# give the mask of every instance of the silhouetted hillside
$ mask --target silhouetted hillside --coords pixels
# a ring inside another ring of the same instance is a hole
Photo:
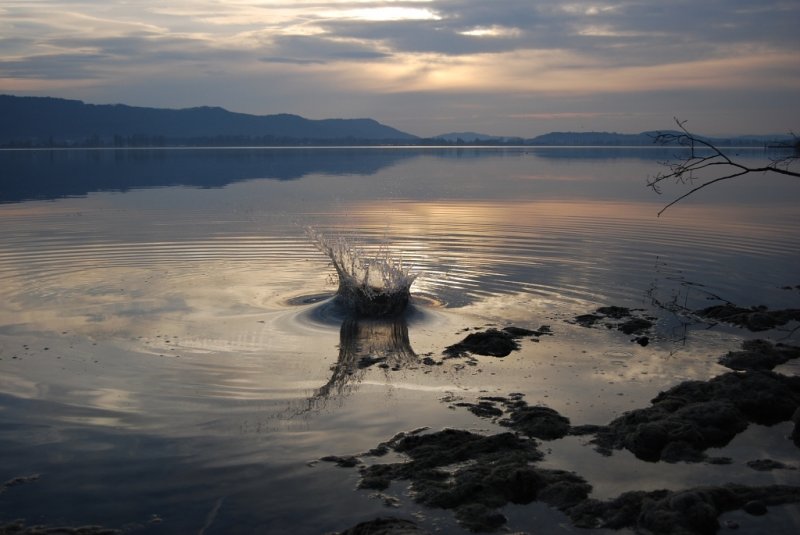
[[[230,112],[220,107],[202,107],[173,110],[116,105],[92,105],[80,101],[46,97],[21,97],[0,94],[0,144],[10,144],[39,146],[68,145],[129,146],[179,144],[277,144],[345,141],[350,143],[363,142],[407,142],[417,137],[381,124],[371,119],[340,119],[310,120],[296,115],[284,114],[260,116]]]

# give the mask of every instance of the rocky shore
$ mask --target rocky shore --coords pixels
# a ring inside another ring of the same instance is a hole
[[[655,395],[648,407],[631,410],[605,424],[573,426],[569,419],[549,407],[529,405],[520,392],[502,396],[482,396],[470,402],[448,396],[442,400],[455,409],[462,408],[509,430],[492,435],[458,429],[422,429],[401,433],[363,453],[328,457],[321,460],[360,470],[359,489],[383,492],[395,481],[406,482],[414,501],[426,507],[451,510],[460,525],[473,532],[491,532],[503,529],[507,521],[501,510],[506,504],[526,504],[538,501],[560,510],[578,528],[630,529],[637,533],[693,535],[717,533],[721,526],[719,516],[738,509],[755,516],[767,514],[771,506],[800,503],[800,485],[749,486],[731,483],[682,489],[626,492],[608,501],[592,498],[592,486],[578,473],[537,466],[546,456],[543,443],[571,435],[587,436],[591,447],[606,456],[625,449],[644,462],[730,464],[732,459],[708,456],[707,450],[724,446],[751,424],[770,425],[793,420],[794,426],[790,440],[800,448],[800,377],[775,373],[774,368],[800,356],[800,348],[759,339],[743,341],[741,348],[720,356],[718,362],[732,370],[704,381],[684,381]],[[534,331],[515,327],[471,332],[461,341],[444,349],[445,358],[468,357],[473,354],[503,358],[519,348],[524,339],[536,340],[552,331],[546,325]],[[621,331],[641,346],[649,343],[654,319],[623,307],[603,307],[576,318],[571,322],[589,328],[600,326]],[[425,533],[413,520],[387,517],[361,523],[340,533],[349,535]],[[700,312],[718,320],[736,322],[746,328],[763,325],[770,316],[778,324],[795,311],[777,311],[773,316],[760,309],[737,310],[733,316],[709,309]],[[799,467],[764,458],[746,463],[753,470],[795,470]],[[380,458],[391,452],[401,455],[403,462],[380,463]]]

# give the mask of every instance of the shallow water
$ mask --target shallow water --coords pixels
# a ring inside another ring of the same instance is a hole
[[[718,185],[655,217],[669,196],[659,197],[643,185],[669,154],[650,149],[345,149],[0,151],[0,438],[0,480],[39,474],[39,479],[0,493],[0,522],[24,518],[31,524],[104,526],[167,533],[318,533],[339,530],[380,514],[419,515],[426,527],[458,532],[449,513],[420,509],[399,487],[400,509],[389,509],[367,492],[355,490],[358,472],[312,461],[326,455],[364,452],[399,432],[424,426],[496,430],[497,426],[439,400],[447,396],[473,400],[483,394],[525,393],[527,402],[550,405],[576,423],[604,424],[623,411],[644,406],[658,391],[689,378],[704,379],[725,371],[715,359],[752,335],[735,328],[702,324],[673,312],[677,307],[698,308],[727,300],[743,306],[798,307],[800,276],[800,189],[789,179],[755,176]],[[743,465],[747,460],[768,457],[792,463],[796,457],[785,426],[749,430],[726,447],[736,466],[718,467],[643,463],[624,451],[602,458],[575,436],[548,444],[546,465],[580,472],[604,499],[632,489],[681,488],[707,482],[800,483],[795,471],[754,472]],[[309,225],[325,235],[355,238],[366,248],[386,248],[417,272],[410,309],[400,319],[355,322],[331,299],[337,287],[332,267],[304,233]],[[478,357],[475,366],[456,360],[434,367],[420,363],[464,337],[464,329],[489,325],[550,326],[554,333],[502,359]],[[651,343],[644,348],[617,331],[583,328],[568,320],[611,304],[642,308],[659,318]],[[509,528],[528,531],[544,523],[568,532],[564,516],[538,506],[508,508]],[[798,522],[797,508],[784,508],[759,521],[779,530]],[[388,367],[358,367],[359,358],[385,357]],[[798,344],[792,328],[765,335]],[[755,160],[765,156],[753,150],[740,157]]]

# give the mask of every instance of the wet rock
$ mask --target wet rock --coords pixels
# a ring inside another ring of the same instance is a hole
[[[579,315],[574,318],[574,321],[578,324],[585,327],[591,327],[595,325],[599,321],[604,317],[597,314],[582,314],[584,315]]]
[[[444,354],[450,357],[460,357],[470,353],[487,356],[504,357],[508,355],[513,351],[520,349],[520,345],[517,341],[518,337],[505,330],[490,329],[486,331],[470,333],[462,341],[448,347],[444,350]]]
[[[758,471],[769,471],[778,469],[791,470],[797,469],[781,462],[770,459],[760,459],[758,460],[753,460],[746,463],[748,467]]]
[[[535,331],[529,329],[513,326],[509,326],[502,329],[504,331],[510,334],[514,337],[519,338],[534,335]]]
[[[709,319],[731,324],[742,327],[755,332],[769,330],[786,324],[792,321],[800,321],[800,309],[787,309],[770,311],[765,305],[751,308],[745,308],[730,304],[722,304],[709,307],[695,311],[698,316]]]
[[[338,466],[341,467],[351,468],[361,464],[362,461],[358,458],[354,456],[339,456],[331,455],[320,458],[320,461],[334,463]]]
[[[800,447],[800,407],[798,407],[792,415],[791,419],[794,425],[791,437],[796,446]]]
[[[631,528],[637,532],[670,535],[699,535],[716,533],[719,528],[718,517],[724,512],[741,509],[767,512],[765,506],[800,502],[800,487],[783,486],[749,487],[738,485],[728,485],[717,487],[702,487],[678,491],[657,490],[648,492],[638,491],[625,493],[610,501],[585,500],[566,511],[576,526],[587,528],[607,528],[614,529]]]
[[[617,329],[621,331],[625,334],[641,334],[645,332],[653,326],[653,322],[643,318],[632,318],[619,325]]]
[[[19,476],[8,480],[0,485],[0,494],[1,494],[10,488],[34,482],[39,480],[40,476],[39,474],[35,474],[28,476]]]
[[[544,473],[547,483],[541,490],[537,496],[538,500],[564,511],[581,503],[586,500],[592,489],[591,485],[584,480],[577,474],[560,470],[551,470]]]
[[[573,426],[570,429],[569,434],[575,436],[579,436],[592,435],[607,431],[607,427],[605,426],[590,424],[583,424],[585,425]]]
[[[599,451],[607,453],[614,449],[626,448],[639,458],[646,461],[697,462],[704,459],[700,453],[709,448],[724,446],[737,434],[747,428],[749,422],[770,425],[789,419],[800,404],[800,378],[788,377],[768,371],[723,374],[708,381],[687,381],[659,394],[649,407],[627,412],[598,431],[593,441]]]
[[[743,341],[741,350],[729,352],[718,360],[719,363],[731,369],[740,371],[749,370],[771,370],[777,366],[793,359],[800,357],[800,348],[779,343],[775,345],[765,340],[758,339]]]
[[[624,333],[629,335],[633,334],[640,335],[632,340],[643,346],[649,345],[650,339],[648,336],[644,336],[654,325],[653,320],[656,318],[641,316],[637,310],[619,306],[605,306],[599,308],[593,313],[576,316],[573,321],[578,324],[585,327],[592,327],[601,322],[609,329],[616,329]]]
[[[544,458],[535,441],[510,432],[491,435],[483,435],[463,430],[445,429],[437,432],[425,434],[403,434],[385,443],[393,450],[408,457],[408,462],[362,466],[360,488],[383,490],[394,480],[410,480],[410,490],[415,501],[426,506],[453,510],[458,521],[466,528],[477,531],[493,531],[505,524],[505,519],[498,509],[508,503],[526,504],[538,499],[561,509],[576,505],[588,497],[592,487],[579,476],[570,472],[537,468],[532,464]]]
[[[764,515],[768,512],[766,505],[762,501],[758,500],[753,500],[748,502],[743,506],[743,510],[749,514],[755,516],[760,516]]]
[[[496,407],[496,405],[489,401],[481,401],[478,403],[461,402],[453,404],[459,407],[466,407],[474,414],[480,417],[491,418],[501,416],[503,415],[503,410]]]
[[[467,407],[474,414],[481,417],[496,418],[507,413],[507,417],[498,421],[500,425],[510,428],[529,437],[545,440],[552,440],[564,437],[571,432],[570,420],[552,409],[544,406],[529,406],[523,399],[523,394],[512,394],[507,397],[493,396],[481,397],[477,404],[466,402],[454,403],[455,406]],[[502,404],[505,410],[498,408],[495,404]]]
[[[456,518],[463,527],[475,532],[494,532],[504,525],[507,521],[506,517],[496,510],[479,503],[470,503],[456,508],[455,513]]]
[[[692,463],[701,462],[707,459],[706,455],[701,451],[697,449],[689,443],[682,441],[673,441],[666,444],[660,453],[660,460],[668,463],[687,462]]]
[[[545,440],[553,440],[566,436],[570,430],[570,423],[569,419],[561,415],[556,411],[550,408],[542,406],[526,406],[513,407],[508,418],[500,421],[500,424],[511,428],[530,437],[539,438]]]
[[[626,307],[616,306],[605,306],[597,309],[597,313],[612,318],[619,319],[632,316],[632,310]]]
[[[533,332],[533,336],[538,338],[539,337],[547,335],[549,336],[553,336],[553,332],[550,326],[548,325],[541,325],[537,330]]]
[[[408,455],[413,461],[411,469],[443,466],[481,457],[501,458],[511,452],[518,453],[531,461],[541,460],[542,454],[538,451],[536,442],[518,437],[511,433],[503,433],[492,435],[481,435],[466,430],[450,429],[445,429],[438,432],[427,434],[408,435],[402,438],[392,446],[394,450]]]
[[[353,527],[339,533],[338,535],[424,535],[426,532],[419,528],[413,521],[391,517],[380,517],[373,520],[362,522]]]

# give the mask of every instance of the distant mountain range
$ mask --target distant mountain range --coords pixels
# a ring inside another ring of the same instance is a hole
[[[67,145],[92,145],[113,146],[183,144],[194,145],[211,143],[229,145],[247,143],[280,145],[290,143],[312,144],[345,141],[351,144],[363,142],[408,142],[418,138],[370,119],[338,119],[310,120],[296,115],[284,114],[258,116],[231,112],[219,107],[201,107],[175,110],[115,105],[99,105],[87,104],[80,101],[46,97],[24,97],[0,95],[0,144]]]
[[[517,145],[544,146],[652,146],[656,132],[629,134],[602,132],[553,132],[532,138],[487,135],[475,132],[453,132],[429,138],[422,138],[382,124],[372,119],[336,119],[312,120],[289,114],[265,115],[260,116],[231,112],[219,107],[199,107],[183,109],[161,109],[122,105],[89,105],[81,101],[47,97],[27,97],[0,95],[0,147],[87,147],[194,146],[377,145]],[[730,138],[706,138],[721,146],[760,146],[793,141],[790,135],[761,136],[755,135]]]

